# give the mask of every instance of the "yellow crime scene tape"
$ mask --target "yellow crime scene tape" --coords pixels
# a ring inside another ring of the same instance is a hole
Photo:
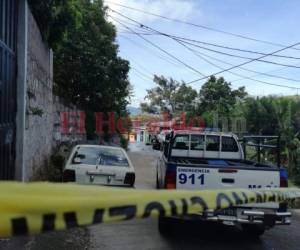
[[[242,189],[224,190],[187,191],[171,190],[142,190],[79,185],[73,184],[32,183],[0,182],[0,237],[7,237],[19,235],[31,235],[50,231],[68,229],[73,227],[140,218],[145,218],[157,216],[178,216],[188,214],[197,214],[206,210],[216,210],[226,208],[235,205],[250,203],[277,202],[285,201],[300,197],[300,189],[281,188],[275,189],[253,190]]]

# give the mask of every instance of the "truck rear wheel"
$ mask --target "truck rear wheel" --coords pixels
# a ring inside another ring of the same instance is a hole
[[[258,238],[264,234],[265,230],[264,226],[260,225],[247,224],[243,224],[245,225],[242,225],[243,233],[248,237],[254,238]]]

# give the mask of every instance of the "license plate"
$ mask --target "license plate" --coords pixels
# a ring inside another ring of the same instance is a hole
[[[179,190],[180,188],[185,189],[200,189],[204,187],[206,180],[206,176],[209,171],[210,170],[202,168],[182,167],[177,167],[176,182],[176,186]]]

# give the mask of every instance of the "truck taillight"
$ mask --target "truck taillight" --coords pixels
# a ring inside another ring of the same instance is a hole
[[[288,182],[287,178],[281,176],[280,179],[280,187],[283,188],[287,188],[288,186]]]
[[[66,169],[65,171],[64,169],[63,176],[63,182],[74,182],[76,181],[76,177],[75,170]]]
[[[125,179],[124,180],[124,184],[126,184],[132,187],[134,186],[135,180],[135,173],[126,173]]]
[[[176,172],[174,171],[168,171],[166,172],[165,181],[165,188],[168,189],[176,189]]]

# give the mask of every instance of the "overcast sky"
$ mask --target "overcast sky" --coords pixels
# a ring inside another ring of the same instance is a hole
[[[240,38],[221,33],[174,22],[127,9],[112,3],[117,3],[168,17],[177,19],[232,33],[285,45],[289,45],[300,42],[300,1],[294,0],[275,0],[269,1],[251,0],[133,0],[111,0],[105,2],[110,8],[121,13],[125,16],[165,33],[216,44],[266,53],[271,53],[281,48],[281,47]],[[179,81],[188,82],[202,77],[201,74],[210,75],[221,70],[215,66],[223,68],[231,67],[228,63],[235,65],[248,61],[247,59],[241,59],[219,54],[203,49],[190,47],[209,57],[204,57],[217,66],[212,65],[202,59],[183,46],[171,39],[166,37],[154,35],[144,37],[195,69],[198,73],[181,64],[151,45],[135,34],[131,34],[124,26],[110,19],[117,26],[118,34],[117,40],[119,44],[120,56],[130,61],[131,69],[129,74],[131,83],[134,88],[134,96],[131,105],[138,107],[146,94],[146,90],[155,86],[152,80],[154,74],[173,78]],[[271,83],[297,87],[300,87],[300,68],[294,68],[258,62],[253,62],[244,66],[244,68],[288,78],[299,81],[299,82],[260,75],[240,69],[234,69],[232,72],[248,77]],[[232,82],[233,87],[245,86],[249,94],[258,96],[271,94],[282,95],[289,95],[296,94],[298,90],[267,85],[234,75],[228,72],[219,75]],[[284,64],[300,66],[300,60],[268,56],[262,59]],[[208,48],[245,57],[256,58],[261,55],[229,50],[205,45]],[[108,12],[120,22],[133,29],[144,32],[140,29],[131,25],[131,21],[115,13]],[[299,50],[289,49],[277,54],[296,57],[300,57],[300,46],[296,46]],[[205,80],[190,84],[198,91]],[[214,60],[210,57],[225,61],[226,63]]]

